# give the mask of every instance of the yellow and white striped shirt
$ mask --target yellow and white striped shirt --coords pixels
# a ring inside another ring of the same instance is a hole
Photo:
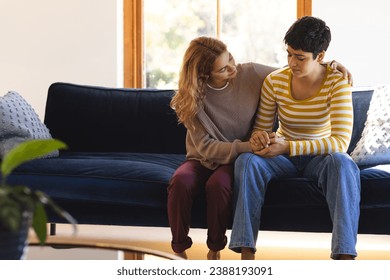
[[[261,99],[254,125],[254,130],[263,130],[268,132],[272,131],[274,120],[275,120],[276,112],[279,120],[279,127],[276,134],[283,137],[290,143],[290,156],[317,154],[327,154],[337,152],[346,152],[351,138],[353,123],[352,90],[346,79],[344,79],[340,73],[334,73],[328,65],[327,70],[326,77],[320,90],[312,97],[302,100],[297,100],[293,98],[290,90],[292,74],[290,68],[288,67],[277,70],[268,75],[263,84],[261,95]]]

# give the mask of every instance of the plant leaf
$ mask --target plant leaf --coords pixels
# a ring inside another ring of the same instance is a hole
[[[73,225],[73,233],[76,234],[77,232],[77,226],[76,228],[77,221],[66,211],[60,207],[57,203],[44,193],[40,191],[36,191],[35,194],[39,200],[43,205],[47,205],[59,216],[63,218]]]
[[[35,209],[33,217],[32,226],[40,242],[40,244],[44,244],[46,240],[47,232],[47,225],[46,227],[47,221],[47,217],[45,209],[44,210],[44,205],[40,203],[37,203]]]
[[[37,139],[35,140],[30,140],[23,142],[16,146],[12,149],[5,155],[1,164],[1,170],[3,178],[3,182],[5,182],[5,178],[17,167],[21,164],[27,161],[35,159],[43,156],[58,149],[63,149],[67,147],[66,144],[59,140],[53,139]]]

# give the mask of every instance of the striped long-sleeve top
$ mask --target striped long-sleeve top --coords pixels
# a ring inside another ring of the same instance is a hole
[[[261,99],[254,126],[254,130],[263,130],[268,132],[272,131],[276,113],[279,121],[279,127],[277,131],[277,135],[283,137],[289,142],[290,148],[290,156],[304,155],[325,154],[337,152],[346,152],[351,138],[353,123],[352,90],[350,84],[338,73],[334,73],[328,65],[326,73],[326,77],[319,91],[311,97],[303,100],[294,99],[291,93],[291,82],[292,74],[290,68],[286,67],[275,71],[268,75],[263,84],[261,94]]]

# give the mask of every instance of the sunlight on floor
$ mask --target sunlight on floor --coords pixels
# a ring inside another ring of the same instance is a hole
[[[87,241],[102,242],[114,244],[130,245],[139,247],[152,249],[168,253],[172,253],[170,246],[171,233],[169,228],[141,227],[108,226],[86,225],[79,225],[77,235],[73,237],[70,225],[62,224],[57,224],[57,235],[49,237],[48,241],[69,240],[77,241],[81,243]],[[258,240],[256,258],[257,259],[279,260],[283,259],[288,260],[325,260],[329,259],[331,234],[327,233],[278,232],[264,231],[260,231]],[[59,249],[31,247],[28,251],[26,259],[73,259],[77,254],[77,259],[123,259],[120,252],[101,252],[94,250],[90,252],[84,251],[76,254],[70,250],[78,250],[76,249]],[[358,240],[357,249],[359,254],[357,259],[366,260],[390,260],[390,235],[359,235]],[[205,259],[208,250],[205,244],[206,238],[206,230],[202,229],[190,229],[190,235],[194,243],[192,248],[187,251],[188,259],[199,260]],[[226,248],[221,253],[222,260],[232,260],[239,259],[240,255]],[[156,257],[146,255],[145,259],[155,259]],[[36,240],[31,232],[29,240]],[[230,231],[228,231],[226,236],[230,236]]]

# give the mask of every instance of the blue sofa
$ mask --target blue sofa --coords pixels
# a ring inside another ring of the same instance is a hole
[[[131,89],[108,88],[61,83],[54,83],[49,87],[44,121],[54,138],[60,139],[69,145],[69,150],[61,151],[59,157],[35,160],[20,166],[9,179],[10,183],[26,184],[35,189],[40,189],[48,194],[73,215],[80,224],[120,225],[137,226],[153,226],[164,227],[168,226],[166,207],[167,195],[166,188],[171,175],[185,158],[185,128],[177,123],[175,114],[169,105],[173,90]],[[330,232],[332,227],[326,203],[322,195],[307,186],[317,184],[308,178],[291,178],[272,181],[268,189],[262,217],[261,230],[292,231]],[[361,173],[362,188],[361,213],[359,233],[390,234],[390,174],[374,167],[363,167]],[[361,135],[370,101],[373,91],[354,91],[353,98],[355,115],[353,136],[349,151],[353,149]],[[192,227],[206,228],[204,197],[200,196],[193,208]],[[51,223],[64,222],[51,213],[50,218]]]

